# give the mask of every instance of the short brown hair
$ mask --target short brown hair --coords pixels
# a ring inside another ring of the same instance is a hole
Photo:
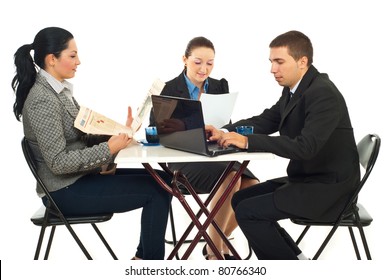
[[[282,34],[273,39],[269,46],[270,48],[281,47],[287,47],[289,55],[293,57],[296,61],[305,55],[308,59],[308,67],[313,63],[313,47],[311,42],[309,38],[303,33],[298,31],[293,30]]]

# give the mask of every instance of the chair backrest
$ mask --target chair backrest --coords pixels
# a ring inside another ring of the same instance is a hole
[[[22,149],[25,159],[31,171],[37,182],[40,186],[44,192],[48,200],[48,208],[62,215],[62,214],[58,207],[52,198],[47,188],[42,180],[38,174],[36,166],[34,157],[30,147],[28,141],[24,136],[21,142],[22,148]]]
[[[365,170],[365,172],[361,179],[357,188],[351,198],[349,203],[345,208],[346,211],[356,204],[358,195],[368,178],[374,166],[378,156],[380,148],[381,142],[380,137],[376,134],[368,134],[358,142],[357,147],[359,156],[359,160],[360,164]]]
[[[27,139],[24,136],[21,142],[22,148],[22,149],[25,159],[30,169],[30,170],[38,183],[45,193],[46,195],[47,189],[44,184],[37,172],[34,156],[33,155]]]
[[[368,134],[361,140],[360,141],[357,146],[358,150],[360,164],[367,170],[368,168],[372,169],[375,163],[378,156],[379,151],[381,142],[381,140],[379,136],[375,134]]]

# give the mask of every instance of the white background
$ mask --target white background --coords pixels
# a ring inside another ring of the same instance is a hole
[[[231,91],[240,91],[232,121],[259,113],[278,100],[281,90],[270,73],[269,52],[268,45],[273,38],[281,33],[294,29],[302,31],[311,38],[314,48],[314,64],[319,71],[327,73],[343,94],[347,102],[357,141],[368,133],[378,133],[383,141],[380,156],[366,187],[362,191],[360,199],[374,218],[374,223],[365,229],[373,258],[373,262],[356,262],[346,229],[340,229],[321,257],[324,261],[313,263],[245,261],[244,265],[264,265],[268,267],[268,279],[275,279],[281,275],[326,279],[335,275],[346,275],[343,269],[351,272],[354,278],[362,279],[383,270],[389,248],[385,232],[387,195],[385,176],[388,154],[386,143],[388,133],[385,101],[388,97],[387,77],[388,73],[387,28],[389,24],[383,1],[324,1],[228,1],[175,1],[171,0],[125,1],[118,0],[104,1],[29,1],[2,1],[0,5],[0,27],[1,31],[0,58],[1,63],[0,74],[2,135],[1,140],[2,156],[1,165],[2,177],[0,201],[1,212],[0,250],[4,279],[20,279],[24,276],[38,276],[46,269],[60,279],[98,276],[111,279],[125,279],[124,269],[134,264],[127,262],[134,254],[139,234],[139,211],[117,215],[101,227],[121,261],[113,263],[88,229],[79,229],[93,255],[99,260],[89,264],[64,229],[58,230],[57,242],[53,246],[51,262],[32,262],[39,229],[28,220],[41,203],[35,194],[34,181],[23,159],[20,142],[23,135],[22,124],[17,122],[12,111],[14,97],[10,84],[14,74],[13,55],[19,46],[32,42],[36,33],[44,27],[57,26],[67,29],[75,36],[81,61],[76,77],[70,81],[74,84],[75,96],[80,103],[124,123],[128,104],[136,109],[152,82],[157,77],[165,81],[177,76],[183,68],[181,59],[188,41],[195,36],[205,36],[212,40],[216,49],[216,59],[212,77],[228,79]],[[251,163],[250,168],[262,181],[285,173],[286,160],[278,158],[274,161]],[[319,228],[311,232],[301,248],[311,258],[323,234]],[[208,267],[216,263],[204,262],[198,248],[189,261],[178,263],[185,266]],[[296,238],[301,228],[284,220],[283,225]],[[149,262],[150,266],[173,266],[167,262]],[[238,231],[235,239],[243,239]],[[217,266],[230,265],[218,261]]]

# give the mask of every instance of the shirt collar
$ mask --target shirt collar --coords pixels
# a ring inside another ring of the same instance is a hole
[[[39,71],[40,75],[41,75],[46,79],[50,86],[54,89],[57,94],[61,93],[65,88],[69,90],[70,94],[71,98],[73,95],[73,85],[69,82],[65,80],[62,82],[59,81],[53,77],[53,76],[43,69],[40,69]]]
[[[195,99],[195,100],[199,99],[197,97],[199,93],[200,89],[192,83],[186,75],[185,71],[184,74],[185,79],[188,89],[191,99]],[[205,81],[204,88],[204,93],[207,93],[208,91],[208,87],[209,83],[207,78]]]
[[[291,89],[290,90],[291,93],[294,94],[298,87],[301,81],[301,79],[300,79],[295,86]]]

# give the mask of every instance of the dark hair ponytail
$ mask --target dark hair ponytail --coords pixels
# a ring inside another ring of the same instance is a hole
[[[13,108],[14,113],[17,120],[21,120],[23,106],[30,90],[36,81],[37,71],[37,66],[40,68],[45,69],[45,59],[47,55],[52,54],[58,58],[63,50],[65,50],[68,46],[68,42],[74,37],[71,33],[64,29],[56,27],[48,27],[38,32],[34,39],[34,43],[21,46],[16,52],[14,56],[14,62],[16,69],[16,74],[12,81],[11,85],[16,95],[16,99]],[[34,49],[34,60],[30,53]]]
[[[17,120],[20,121],[21,114],[23,107],[24,103],[31,88],[35,82],[37,73],[36,68],[30,53],[32,49],[32,44],[28,45],[24,45],[17,50],[14,56],[14,61],[16,68],[16,74],[12,81],[12,87],[16,94],[16,98],[15,102],[13,106],[13,110]]]

